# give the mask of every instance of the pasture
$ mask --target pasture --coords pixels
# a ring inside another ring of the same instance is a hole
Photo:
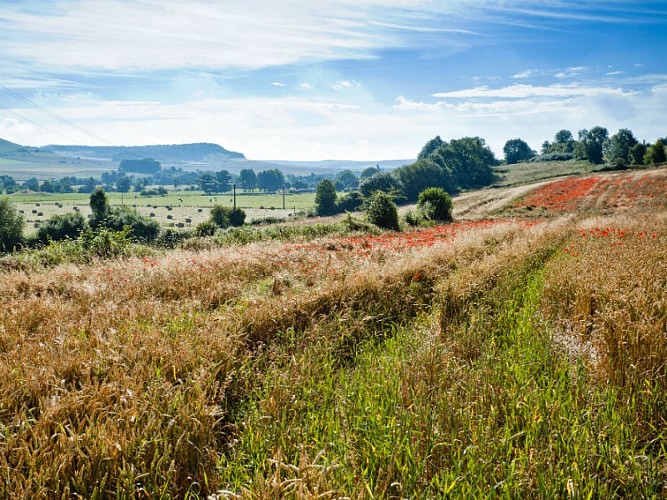
[[[666,404],[667,328],[667,168],[610,174],[598,174],[465,194],[456,201],[455,222],[394,232],[369,231],[359,222],[342,231],[241,244],[215,237],[192,241],[175,251],[140,248],[119,258],[46,265],[17,257],[4,258],[0,272],[0,440],[0,497],[277,498],[430,498],[454,497],[565,498],[661,497],[667,494]]]
[[[134,208],[141,214],[159,221],[161,226],[168,227],[194,228],[197,224],[209,218],[211,208],[217,204],[231,207],[233,203],[232,193],[217,195],[206,195],[201,191],[180,191],[170,191],[164,196],[142,196],[138,193],[107,193],[112,206],[126,205]],[[42,193],[18,194],[9,195],[16,208],[23,212],[27,232],[35,231],[38,226],[53,215],[78,211],[86,216],[91,213],[88,194],[70,193]],[[237,192],[237,205],[247,212],[247,222],[268,217],[288,218],[314,207],[315,193],[285,193],[285,210],[283,210],[283,194],[246,193]]]

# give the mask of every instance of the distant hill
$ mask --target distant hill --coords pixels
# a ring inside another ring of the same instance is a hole
[[[24,147],[20,145],[0,138],[0,154],[6,154],[15,152],[23,148]]]
[[[234,159],[242,159],[246,157],[241,153],[230,151],[221,146],[211,143],[194,143],[192,144],[134,146],[90,146],[72,145],[68,146],[54,145],[44,146],[41,150],[64,156],[72,156],[90,158],[108,159],[118,162],[125,159],[138,159],[151,158],[163,162],[197,162]]]

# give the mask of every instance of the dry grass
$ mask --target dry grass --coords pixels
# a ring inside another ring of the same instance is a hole
[[[667,296],[666,216],[660,205],[651,205],[652,215],[639,203],[622,216],[561,217],[537,224],[511,220],[459,224],[401,235],[326,237],[300,242],[260,242],[44,268],[6,269],[0,276],[0,497],[196,497],[219,492],[219,497],[254,497],[479,496],[497,492],[511,496],[542,496],[633,494],[647,489],[658,495],[666,464],[661,430],[664,426]],[[570,354],[591,352],[585,359]]]

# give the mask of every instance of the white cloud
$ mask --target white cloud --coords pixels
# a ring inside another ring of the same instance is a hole
[[[191,67],[208,68],[259,68],[303,62],[372,57],[376,49],[405,46],[408,35],[394,28],[398,21],[407,28],[425,28],[430,16],[443,11],[452,11],[474,0],[459,0],[444,7],[422,0],[321,0],[314,2],[299,0],[227,0],[223,3],[204,0],[113,0],[102,2],[95,0],[62,0],[32,12],[19,8],[23,2],[3,6],[0,12],[0,47],[4,54],[50,68],[102,69],[132,71]]]
[[[630,93],[619,88],[596,87],[576,85],[563,85],[535,86],[524,84],[518,84],[496,89],[484,86],[457,91],[435,93],[433,96],[439,98],[467,99],[484,98],[521,99],[532,97],[543,97],[547,98],[551,97],[598,96],[602,95],[619,96]]]
[[[558,72],[554,76],[559,79],[575,78],[580,76],[588,70],[588,68],[581,66],[576,67],[570,67]]]
[[[287,86],[284,83],[275,81],[271,83],[272,86],[283,87]]]
[[[332,90],[341,90],[354,88],[358,88],[362,85],[358,82],[353,80],[341,80],[331,85]]]
[[[525,70],[520,72],[513,75],[512,74],[512,78],[517,79],[523,79],[528,78],[532,75],[534,74],[534,70]]]

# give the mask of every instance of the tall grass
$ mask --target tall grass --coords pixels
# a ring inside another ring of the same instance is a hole
[[[665,218],[657,214],[635,222],[629,219],[559,220],[531,227],[513,222],[459,228],[440,238],[398,247],[391,239],[340,238],[337,234],[288,234],[283,241],[257,241],[56,265],[13,267],[0,274],[0,497],[206,497],[275,497],[610,496],[664,496],[665,472],[664,425],[665,301]],[[625,232],[619,240],[590,236],[612,226]]]

